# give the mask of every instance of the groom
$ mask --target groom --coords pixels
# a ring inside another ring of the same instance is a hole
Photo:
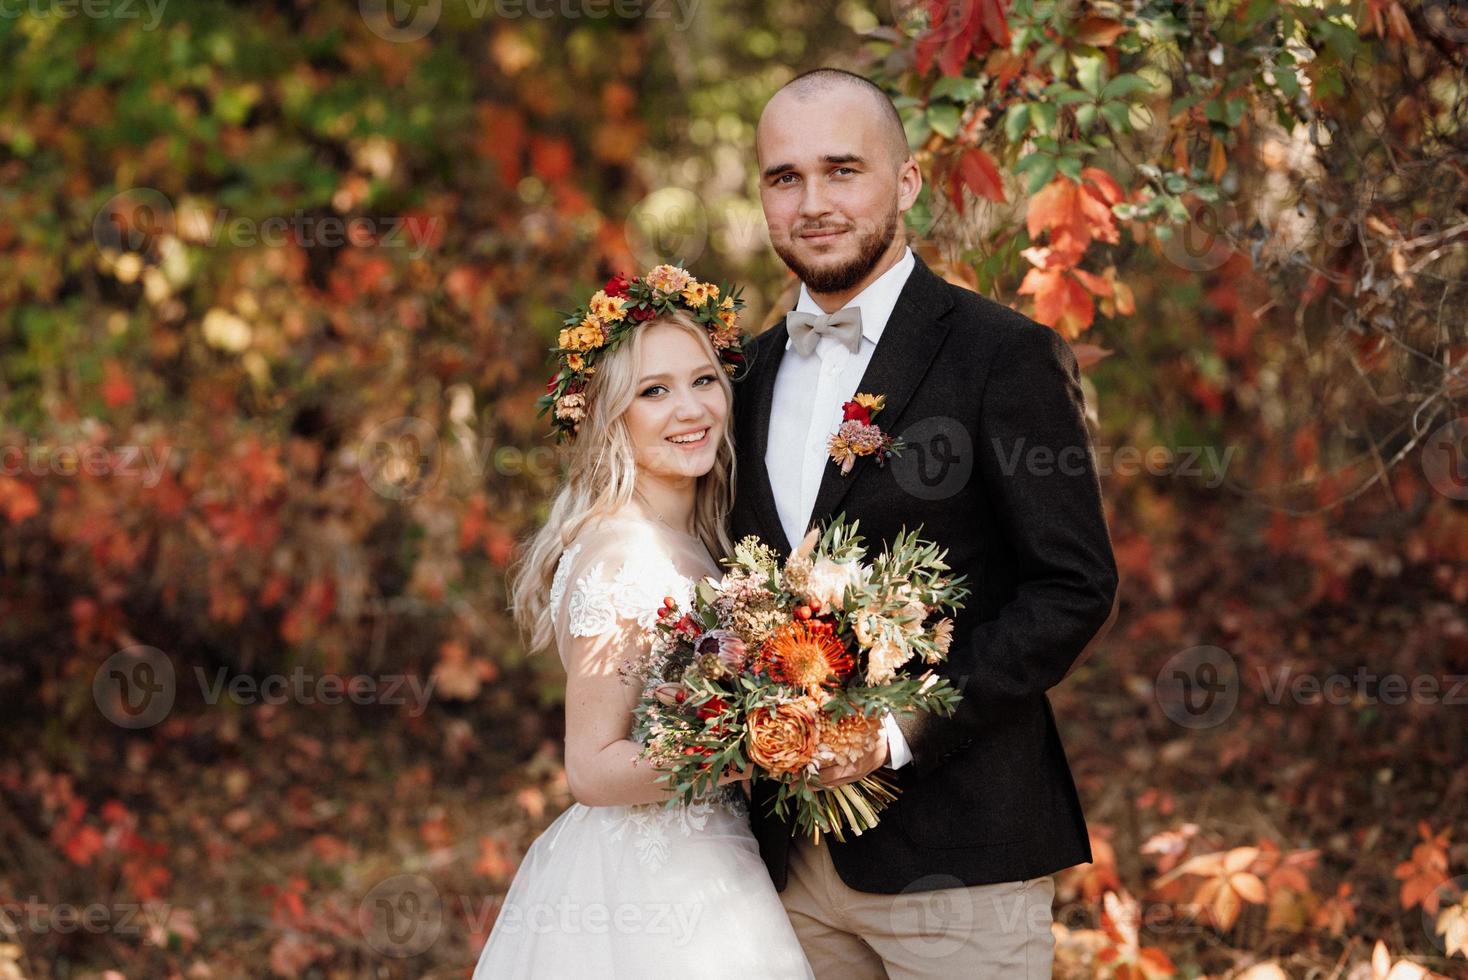
[[[812,527],[844,511],[874,552],[905,528],[946,548],[953,575],[965,575],[972,594],[959,614],[945,672],[964,696],[955,715],[890,718],[863,762],[822,772],[828,785],[849,781],[881,767],[901,792],[872,831],[815,846],[766,814],[768,799],[757,792],[752,816],[761,851],[817,977],[1043,978],[1051,976],[1053,872],[1092,859],[1083,813],[1046,694],[1103,634],[1114,614],[1117,578],[1073,352],[1057,333],[1000,304],[943,281],[906,247],[901,218],[922,187],[896,110],[881,89],[853,73],[822,68],[791,80],[766,104],[756,134],[762,205],[774,249],[803,283],[794,311],[746,347],[750,363],[735,399],[738,492],[730,522],[734,538],[755,533],[785,554]],[[883,468],[863,457],[845,477],[827,454],[827,442],[857,391],[886,397],[874,422],[909,445]]]

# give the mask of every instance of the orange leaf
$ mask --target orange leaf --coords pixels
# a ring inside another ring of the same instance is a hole
[[[1043,269],[1031,268],[1017,292],[1035,296],[1035,319],[1055,329],[1069,340],[1075,338],[1091,324],[1094,318],[1094,306],[1089,294],[1074,277],[1067,275],[1063,269]]]
[[[1436,914],[1440,903],[1438,886],[1447,876],[1448,863],[1447,844],[1450,831],[1446,829],[1434,837],[1429,825],[1424,821],[1419,821],[1419,832],[1423,840],[1413,848],[1411,859],[1398,864],[1393,876],[1403,880],[1400,897],[1403,909],[1410,909],[1420,904],[1428,914]]]
[[[1112,44],[1126,30],[1125,25],[1119,22],[1095,15],[1088,15],[1080,20],[1076,28],[1076,37],[1081,43],[1102,47]]]

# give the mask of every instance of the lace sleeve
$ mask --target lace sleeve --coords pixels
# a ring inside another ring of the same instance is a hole
[[[644,645],[665,596],[670,595],[686,606],[691,600],[695,581],[682,573],[657,542],[637,535],[620,534],[590,543],[574,542],[563,555],[550,591],[563,663],[568,661],[568,653],[613,645],[625,647]]]

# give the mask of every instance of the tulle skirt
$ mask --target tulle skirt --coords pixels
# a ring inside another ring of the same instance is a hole
[[[474,980],[633,980],[674,976],[752,980],[813,977],[751,834],[742,793],[728,786],[716,796],[687,806],[570,807],[533,843],[512,882],[474,974]]]

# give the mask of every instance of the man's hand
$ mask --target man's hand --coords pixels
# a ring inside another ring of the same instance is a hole
[[[832,765],[820,769],[820,782],[825,787],[830,788],[859,780],[887,763],[889,753],[887,740],[885,732],[879,728],[874,738],[869,744],[865,752],[852,763]]]

